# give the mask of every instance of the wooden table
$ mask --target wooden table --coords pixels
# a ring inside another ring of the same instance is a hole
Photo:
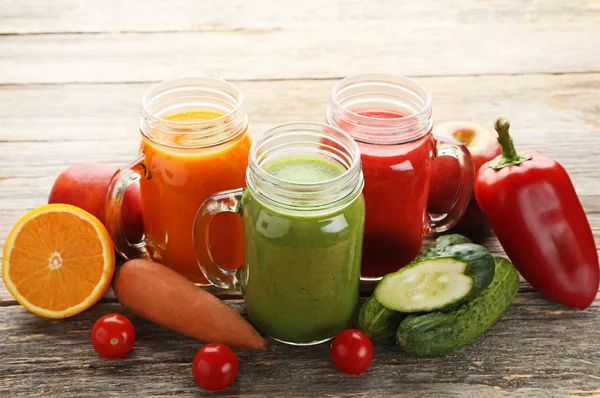
[[[55,176],[68,165],[88,160],[120,165],[136,154],[138,113],[142,95],[153,83],[170,78],[199,75],[218,76],[237,83],[245,93],[253,136],[276,124],[296,120],[323,121],[331,85],[346,75],[369,72],[386,72],[416,77],[433,93],[435,121],[466,119],[490,126],[499,115],[509,116],[518,147],[536,149],[560,161],[570,173],[598,241],[600,229],[600,2],[591,0],[525,2],[521,1],[421,0],[417,2],[379,1],[268,0],[244,1],[145,0],[82,2],[71,0],[1,0],[0,9],[0,244],[4,244],[9,229],[25,211],[45,203]],[[351,377],[338,372],[329,361],[327,344],[303,349],[275,344],[271,353],[237,351],[242,365],[236,382],[218,396],[374,396],[395,395],[434,396],[493,396],[508,393],[528,397],[600,395],[600,298],[586,311],[571,310],[549,302],[525,283],[507,314],[482,337],[459,352],[442,359],[413,359],[396,347],[377,346],[373,366],[363,375]],[[94,353],[88,337],[94,321],[104,313],[123,310],[110,293],[91,310],[67,320],[43,320],[20,307],[1,285],[0,290],[0,397],[26,396],[204,395],[191,376],[191,361],[200,344],[134,317],[138,338],[133,354],[119,361],[104,361]],[[503,251],[493,236],[484,242],[495,254]],[[244,313],[242,300],[229,298],[227,303]]]

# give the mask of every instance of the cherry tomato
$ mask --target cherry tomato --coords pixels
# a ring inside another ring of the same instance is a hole
[[[100,355],[106,358],[120,358],[127,354],[133,347],[135,340],[135,331],[131,322],[126,316],[116,313],[110,313],[99,318],[94,325],[91,334],[91,338],[94,349]]]
[[[194,358],[192,370],[193,377],[200,386],[207,390],[220,390],[225,388],[231,384],[235,379],[237,375],[239,366],[238,359],[233,351],[225,345],[217,343],[211,343],[205,345],[199,349]]]
[[[369,368],[373,358],[373,346],[368,336],[362,332],[356,329],[348,329],[339,333],[332,342],[330,350],[331,359],[338,369],[348,374],[360,374]]]

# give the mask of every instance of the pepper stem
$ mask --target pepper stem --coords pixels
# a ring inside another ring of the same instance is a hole
[[[498,141],[502,149],[502,155],[494,161],[490,162],[490,166],[496,170],[499,170],[509,165],[517,166],[526,161],[531,159],[531,155],[524,153],[518,153],[515,148],[513,141],[509,133],[510,123],[508,119],[504,117],[500,117],[495,122],[494,127],[498,134]]]

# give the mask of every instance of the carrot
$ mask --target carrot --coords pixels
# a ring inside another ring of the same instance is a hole
[[[184,277],[167,267],[152,261],[137,259],[126,262],[115,275],[113,286],[116,297],[122,305],[140,317],[186,336],[204,341],[221,343],[234,347],[268,350],[267,343],[243,317],[211,294],[196,286]]]

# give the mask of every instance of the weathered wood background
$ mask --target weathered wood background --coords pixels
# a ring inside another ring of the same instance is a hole
[[[22,213],[45,202],[55,176],[68,165],[86,160],[122,164],[134,155],[138,144],[137,119],[142,94],[154,83],[170,78],[199,75],[219,76],[237,83],[245,93],[253,136],[274,124],[295,120],[323,121],[331,86],[346,74],[384,72],[415,76],[433,92],[436,122],[465,118],[490,126],[500,114],[511,118],[515,140],[520,148],[533,148],[557,159],[569,172],[586,209],[597,241],[600,234],[600,4],[597,0],[531,1],[420,0],[415,2],[342,0],[272,0],[242,1],[147,0],[84,2],[72,0],[0,0],[0,245]],[[211,396],[289,396],[491,396],[508,394],[527,397],[600,396],[600,298],[586,311],[571,310],[549,302],[525,284],[508,313],[484,336],[459,352],[444,359],[412,359],[395,347],[377,346],[373,366],[363,375],[352,377],[339,373],[330,362],[327,345],[301,349],[275,344],[272,353],[238,352],[241,364],[238,380],[229,388]],[[191,360],[202,343],[181,337],[134,317],[138,338],[133,354],[120,361],[104,361],[94,353],[88,338],[94,320],[106,312],[123,310],[110,293],[92,309],[69,320],[56,321],[39,318],[20,308],[0,283],[0,396],[72,396],[76,397],[172,395],[193,396],[205,394],[191,378]],[[484,242],[494,253],[503,254],[497,240],[491,236]],[[227,300],[238,311],[245,312],[242,301]]]

